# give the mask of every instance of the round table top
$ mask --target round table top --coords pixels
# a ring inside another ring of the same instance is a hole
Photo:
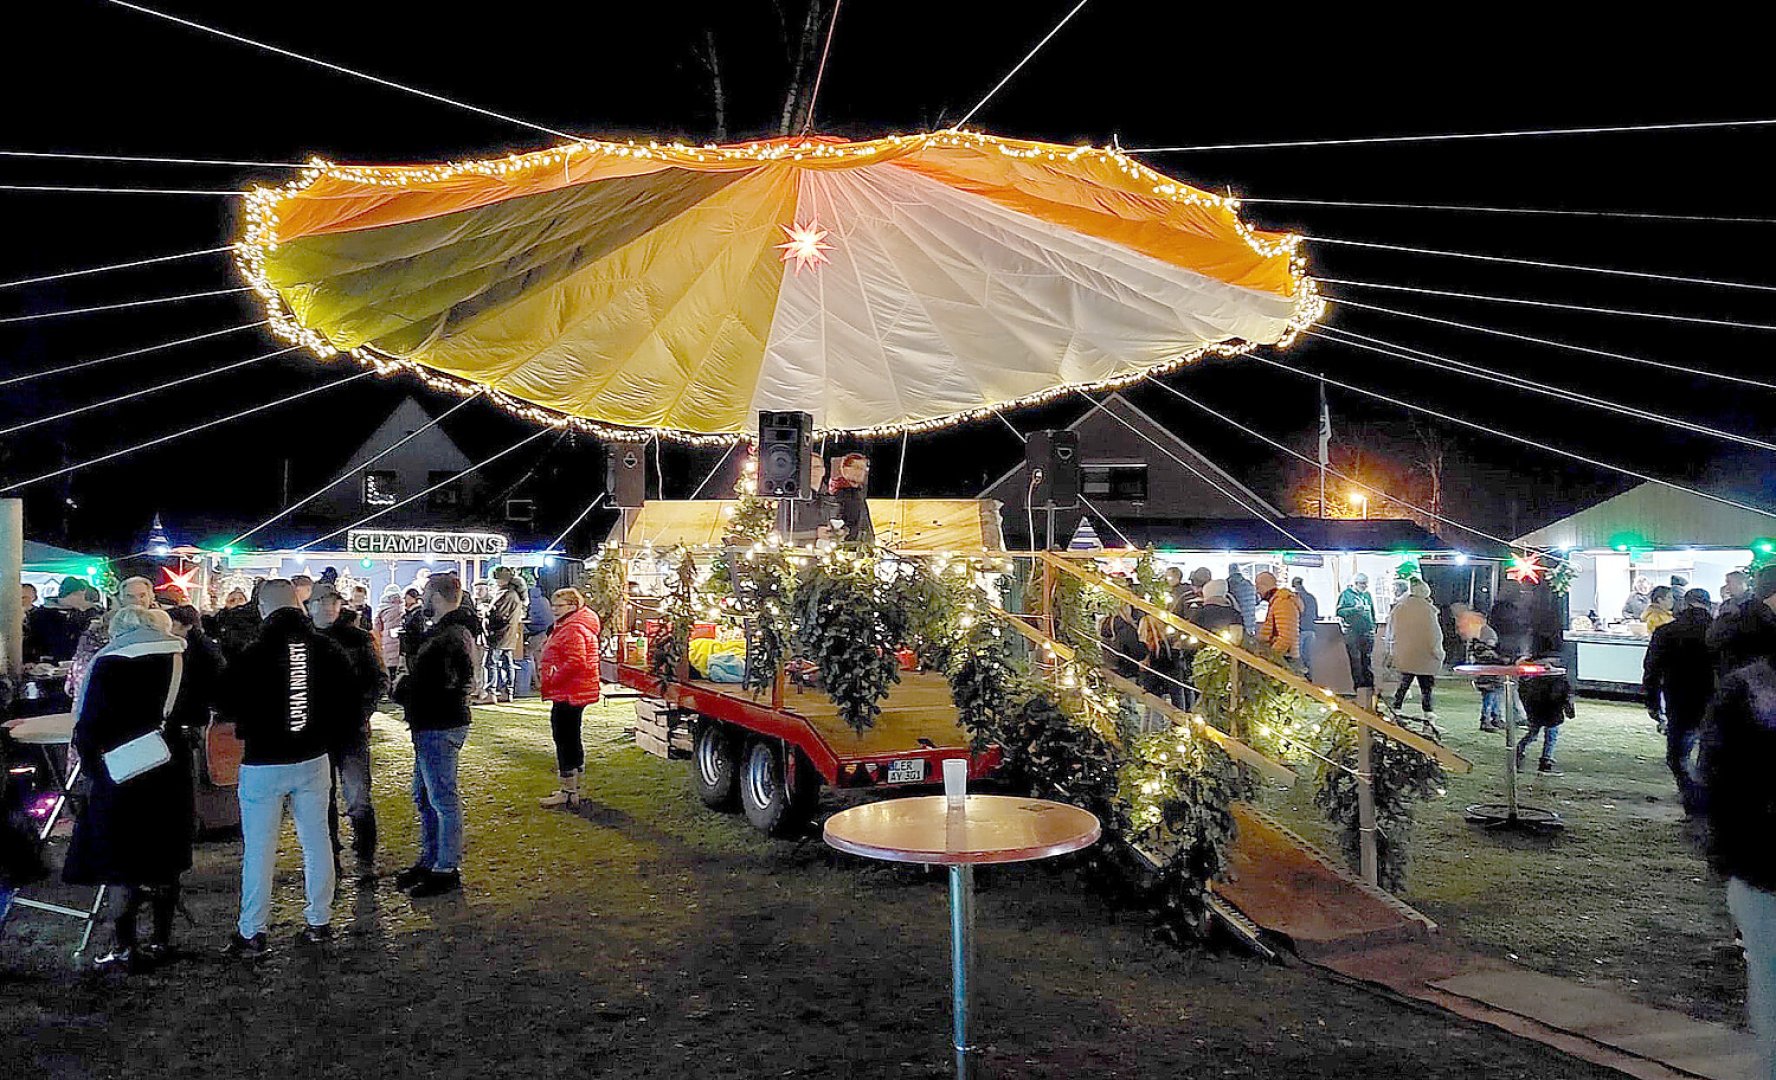
[[[1524,664],[1463,664],[1455,666],[1454,671],[1464,675],[1483,677],[1529,677],[1545,675],[1566,675],[1566,669],[1544,664],[1526,663]]]
[[[9,728],[8,733],[12,739],[20,743],[36,745],[51,745],[68,744],[71,740],[74,723],[73,713],[60,713],[26,718],[16,722]]]
[[[1097,841],[1102,830],[1098,819],[1088,811],[1063,803],[1029,798],[970,794],[963,809],[952,814],[944,795],[886,800],[848,809],[826,820],[823,839],[838,850],[880,860],[938,865],[1010,863],[1040,859],[1076,851]]]

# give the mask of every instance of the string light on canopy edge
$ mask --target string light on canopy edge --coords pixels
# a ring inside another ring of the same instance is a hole
[[[1093,159],[1148,187],[1151,195],[1168,201],[1225,213],[1234,232],[1255,252],[1268,258],[1286,255],[1295,304],[1282,336],[1272,347],[1285,350],[1326,313],[1326,301],[1307,272],[1301,234],[1264,232],[1240,217],[1241,199],[1200,190],[1157,172],[1115,147],[1071,146],[1004,139],[966,128],[853,142],[814,139],[757,141],[731,145],[585,140],[533,152],[427,166],[338,165],[316,156],[288,182],[278,186],[252,185],[243,198],[245,228],[235,249],[237,269],[265,306],[274,336],[305,348],[323,362],[345,354],[383,377],[408,372],[433,389],[464,396],[484,391],[487,399],[519,418],[560,429],[569,428],[611,441],[640,443],[657,437],[695,446],[724,446],[755,439],[748,433],[702,433],[673,428],[622,427],[569,415],[365,346],[340,349],[319,332],[301,325],[267,277],[264,259],[278,247],[278,208],[323,178],[387,188],[434,184],[471,174],[516,183],[519,175],[555,170],[570,176],[575,162],[611,157],[690,165],[766,164],[784,161],[851,161],[858,166],[910,155],[926,147],[992,149],[1009,159],[1076,162]],[[1251,352],[1262,343],[1239,340],[1203,345],[1139,370],[1096,381],[1061,385],[1001,402],[932,417],[861,428],[819,429],[815,435],[836,434],[866,439],[937,430],[999,414],[1006,410],[1041,405],[1067,395],[1121,389],[1149,376],[1165,375],[1207,357],[1233,357]]]

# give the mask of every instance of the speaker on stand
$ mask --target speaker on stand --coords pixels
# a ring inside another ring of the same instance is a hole
[[[643,506],[646,496],[646,444],[638,442],[619,442],[610,444],[608,451],[606,488],[610,495],[611,504],[619,509],[622,523],[621,535],[627,541],[632,514]]]
[[[1054,515],[1056,510],[1076,508],[1079,504],[1081,485],[1078,432],[1070,430],[1045,430],[1030,432],[1025,445],[1027,470],[1030,476],[1027,503],[1031,547],[1035,547],[1034,510],[1040,508],[1047,512],[1047,550],[1054,548]]]

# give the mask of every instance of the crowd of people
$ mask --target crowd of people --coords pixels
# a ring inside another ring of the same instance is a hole
[[[420,828],[414,863],[393,875],[395,887],[418,900],[461,890],[465,832],[457,765],[471,725],[471,705],[513,700],[521,659],[534,662],[551,715],[561,782],[543,807],[573,806],[585,757],[579,731],[584,708],[599,699],[599,621],[577,589],[559,589],[548,600],[510,568],[498,568],[481,609],[456,575],[437,572],[412,589],[389,588],[374,607],[362,585],[341,590],[334,575],[264,579],[231,591],[210,617],[139,577],[121,581],[111,605],[86,581],[70,577],[46,605],[25,585],[27,656],[72,662],[67,680],[74,718],[71,748],[86,779],[62,876],[70,884],[114,886],[113,947],[94,962],[100,970],[140,971],[171,958],[173,919],[195,840],[193,748],[212,745],[219,728],[239,754],[237,793],[242,844],[239,918],[225,951],[248,960],[265,955],[278,841],[287,811],[301,848],[304,880],[303,939],[313,944],[330,940],[332,907],[343,861],[341,817],[350,827],[353,869],[360,888],[377,884],[378,827],[372,793],[371,720],[387,698],[400,705],[414,754],[412,795]],[[139,748],[151,744],[166,750],[142,760]]]

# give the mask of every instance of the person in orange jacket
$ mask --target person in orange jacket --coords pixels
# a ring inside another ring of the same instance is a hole
[[[1266,571],[1258,574],[1254,582],[1258,595],[1268,603],[1265,619],[1259,630],[1259,642],[1282,655],[1292,667],[1300,667],[1300,636],[1303,608],[1300,598],[1289,588],[1281,586],[1273,573]]]
[[[585,707],[600,700],[600,622],[577,588],[563,588],[552,594],[551,608],[556,618],[540,656],[541,697],[551,703],[550,723],[557,754],[559,786],[556,792],[539,800],[544,808],[571,807],[578,803],[580,777],[583,772],[584,754],[581,727]]]

